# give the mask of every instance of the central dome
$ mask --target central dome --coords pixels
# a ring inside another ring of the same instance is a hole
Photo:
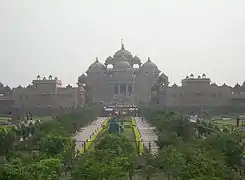
[[[127,50],[124,48],[124,44],[122,44],[121,47],[121,49],[116,52],[113,57],[115,58],[122,57],[123,56],[127,58],[128,60],[132,58],[132,54]]]
[[[130,68],[131,70],[132,66],[126,61],[121,61],[117,63],[116,63],[113,68],[116,69],[129,69]]]

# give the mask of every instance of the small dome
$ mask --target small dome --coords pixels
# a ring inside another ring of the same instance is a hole
[[[153,72],[158,71],[159,72],[158,68],[156,64],[153,63],[150,59],[149,57],[148,60],[148,61],[141,66],[140,69],[144,71],[151,72]]]
[[[97,57],[96,60],[93,64],[90,65],[89,70],[104,70],[105,68],[105,66],[97,60],[99,59]]]
[[[137,64],[141,64],[141,61],[139,57],[135,55],[133,58],[135,64],[136,63]]]
[[[126,61],[119,61],[119,62],[115,64],[113,68],[116,69],[128,69],[133,67]]]
[[[86,81],[87,76],[84,74],[82,74],[82,75],[78,77],[78,82],[81,83],[85,83]]]
[[[105,64],[111,64],[113,60],[114,59],[110,56],[106,58]]]

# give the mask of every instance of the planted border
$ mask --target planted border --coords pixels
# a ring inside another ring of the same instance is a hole
[[[82,146],[80,150],[80,154],[82,154],[88,151],[89,150],[90,150],[92,144],[100,134],[104,131],[105,131],[106,128],[108,124],[108,117],[101,125],[101,127],[96,130],[98,131],[95,131],[91,137],[91,138],[86,141],[86,146],[84,149],[84,143]]]
[[[142,143],[141,136],[135,122],[135,119],[132,118],[132,126],[135,137],[136,143],[138,143],[140,144],[137,144],[137,148],[139,145],[139,153],[140,155],[143,154],[144,150],[143,141]]]

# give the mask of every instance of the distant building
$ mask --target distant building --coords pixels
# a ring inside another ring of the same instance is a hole
[[[46,109],[63,109],[70,108],[83,107],[85,103],[85,92],[82,86],[77,87],[73,87],[69,85],[63,88],[61,81],[55,76],[54,80],[50,74],[49,78],[45,77],[41,79],[38,75],[36,80],[33,80],[32,84],[24,88],[20,86],[12,90],[12,98],[14,101],[14,108],[19,110],[26,111],[35,111]]]
[[[13,106],[14,102],[14,101],[11,96],[11,90],[8,86],[4,86],[1,82],[0,85],[0,115],[3,114],[10,114],[12,106]]]

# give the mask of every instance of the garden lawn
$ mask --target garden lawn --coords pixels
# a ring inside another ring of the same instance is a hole
[[[136,153],[137,151],[136,142],[134,133],[132,127],[131,128],[132,123],[130,122],[124,122],[124,128],[122,134],[124,136],[131,142],[133,143],[133,146],[135,150]]]

